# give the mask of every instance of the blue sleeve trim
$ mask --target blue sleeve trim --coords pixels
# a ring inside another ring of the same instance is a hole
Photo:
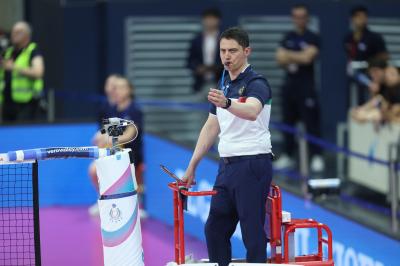
[[[260,77],[253,80],[248,83],[247,87],[248,90],[247,97],[253,97],[259,100],[263,107],[266,104],[270,103],[270,101],[272,97],[271,89],[268,83],[264,78]]]

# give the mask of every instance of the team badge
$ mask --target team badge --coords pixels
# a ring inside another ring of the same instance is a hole
[[[243,96],[243,95],[245,91],[245,87],[244,86],[240,88],[238,92],[239,94],[239,96]]]
[[[109,213],[110,219],[110,221],[116,223],[116,222],[120,222],[122,220],[121,213],[120,209],[115,205],[117,204],[112,204],[112,207]]]

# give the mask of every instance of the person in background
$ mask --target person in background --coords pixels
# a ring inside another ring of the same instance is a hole
[[[385,81],[386,89],[383,95],[388,104],[386,108],[383,113],[383,118],[387,121],[396,123],[400,123],[400,74],[398,69],[390,65],[385,72]]]
[[[282,88],[283,110],[283,122],[291,126],[295,126],[298,121],[304,123],[307,133],[320,137],[320,111],[318,98],[315,81],[314,64],[319,52],[320,43],[319,36],[308,29],[309,14],[308,9],[305,5],[294,5],[291,11],[294,30],[290,31],[286,33],[276,52],[276,59],[279,65],[284,69],[286,73]],[[296,148],[294,136],[290,134],[284,134],[284,142],[283,153],[274,165],[278,168],[286,168],[294,166],[294,159],[289,156]],[[321,155],[320,147],[310,144],[311,166],[312,171],[319,172],[324,170],[325,165]]]
[[[385,78],[385,69],[387,68],[388,64],[386,60],[377,58],[374,58],[370,60],[369,59],[367,72],[368,76],[368,80],[365,85],[367,86],[370,93],[370,96],[373,97],[378,94],[382,94],[380,93],[385,90],[385,86],[384,82]]]
[[[8,47],[9,45],[9,40],[8,36],[6,32],[3,28],[0,28],[0,55],[2,55]]]
[[[368,9],[364,6],[355,6],[350,10],[351,24],[351,31],[344,37],[344,45],[348,63],[348,67],[347,72],[349,77],[357,82],[357,104],[360,105],[364,103],[367,99],[365,87],[365,84],[358,82],[358,71],[353,71],[350,63],[353,61],[361,61],[382,60],[387,61],[389,57],[384,39],[379,33],[371,31],[368,27]]]
[[[9,45],[9,39],[8,35],[4,29],[0,28],[0,70],[1,68],[1,64],[2,56],[8,47]],[[1,99],[0,100],[0,123],[3,117],[2,112],[2,108]],[[2,98],[2,96],[0,96],[0,98]],[[0,93],[1,95],[1,91]]]
[[[194,80],[193,91],[200,94],[205,100],[209,87],[215,87],[220,77],[223,68],[219,56],[219,45],[218,40],[220,28],[221,13],[216,9],[208,9],[203,11],[202,16],[202,24],[203,30],[192,39],[188,53],[187,66],[192,72]]]
[[[38,48],[37,44],[31,41],[31,28],[27,22],[18,22],[12,27],[11,38],[11,47],[7,48],[1,57],[0,68],[0,102],[2,106],[2,116],[4,122],[26,121],[30,121],[36,118],[39,110],[39,101],[43,90],[44,62],[43,57]]]
[[[400,103],[400,93],[399,89],[400,81],[400,76],[399,69],[393,66],[389,66],[385,69],[384,80],[384,89],[381,93],[387,102],[391,105]]]
[[[382,94],[385,90],[385,70],[387,66],[387,61],[382,59],[376,58],[372,58],[368,63],[367,75],[363,73],[358,73],[359,77],[358,78],[361,83],[369,89],[370,94],[370,98],[367,102],[362,105],[355,107],[351,108],[350,115],[355,121],[362,122],[370,121],[371,122],[379,123],[383,120],[382,115],[381,104],[383,99]]]
[[[106,101],[102,102],[102,103],[98,111],[97,117],[97,121],[99,124],[99,128],[101,128],[101,123],[103,118],[106,118],[106,114],[107,114],[114,108],[115,104],[115,99],[116,95],[115,81],[119,79],[124,77],[118,74],[112,74],[107,77],[107,78],[104,85],[104,93],[106,97]]]
[[[143,180],[144,165],[143,152],[143,115],[141,111],[134,101],[134,87],[127,78],[116,75],[112,75],[106,80],[105,90],[107,97],[109,103],[114,103],[103,113],[100,121],[104,118],[117,117],[133,121],[138,129],[138,133],[133,126],[126,127],[122,136],[118,137],[118,143],[125,148],[129,148],[132,150],[134,159],[136,180],[138,184],[138,194],[143,202],[144,185]],[[94,145],[102,148],[111,147],[111,138],[104,134],[97,132],[94,137],[93,140]],[[98,186],[96,171],[94,164],[92,164],[89,169],[89,174],[97,190]],[[97,205],[93,205],[89,210],[89,213],[93,215],[98,215],[98,210]],[[137,135],[136,139],[130,143],[129,141],[133,139]],[[141,214],[145,214],[143,210]]]
[[[398,69],[392,66],[388,66],[383,70],[383,74],[380,73],[379,76],[381,79],[381,84],[379,84],[379,90],[369,101],[362,105],[351,110],[351,116],[355,121],[360,122],[373,122],[377,124],[385,122],[400,122],[400,75]]]

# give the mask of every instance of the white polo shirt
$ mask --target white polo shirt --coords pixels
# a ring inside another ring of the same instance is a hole
[[[266,79],[259,75],[249,66],[232,82],[228,76],[223,83],[222,90],[225,88],[226,96],[233,101],[239,101],[239,97],[245,99],[251,97],[258,99],[263,105],[263,108],[255,121],[245,120],[234,115],[227,110],[211,104],[210,112],[217,116],[220,128],[218,151],[221,157],[228,157],[246,155],[252,155],[272,153],[271,137],[269,129],[269,125],[271,110],[271,89]]]

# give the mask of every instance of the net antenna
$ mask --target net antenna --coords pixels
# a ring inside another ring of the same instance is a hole
[[[102,134],[106,134],[112,138],[112,143],[111,154],[115,154],[116,152],[121,151],[121,149],[119,145],[123,145],[129,143],[133,141],[137,138],[139,133],[138,130],[137,126],[135,125],[134,121],[113,117],[115,118],[111,118],[103,119],[102,123],[103,127],[102,126],[101,132]],[[128,141],[123,143],[118,143],[118,137],[123,135],[125,128],[129,126],[134,126],[135,128],[136,133],[135,137],[134,137]]]

